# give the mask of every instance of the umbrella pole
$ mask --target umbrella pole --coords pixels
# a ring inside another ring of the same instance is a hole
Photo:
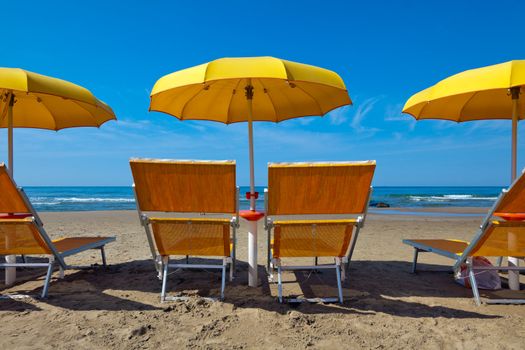
[[[254,162],[253,139],[253,112],[252,108],[253,96],[253,87],[251,84],[251,79],[248,79],[248,83],[245,89],[248,106],[248,126],[249,148],[250,174],[250,211],[255,211],[256,206],[254,172]],[[248,270],[248,285],[251,287],[257,287],[258,283],[258,265],[257,263],[258,257],[257,245],[258,246],[257,220],[248,220],[248,261],[249,265]]]
[[[511,184],[516,179],[517,173],[517,138],[518,120],[519,108],[518,103],[519,101],[520,87],[514,87],[510,89],[512,100],[512,143],[511,178]],[[514,290],[519,290],[520,288],[519,275],[520,277],[519,271],[509,270],[508,273],[508,277],[509,289]],[[519,267],[519,260],[514,257],[508,257],[508,267]],[[509,243],[515,241],[516,241],[517,237],[514,238],[515,234],[509,234],[513,237],[508,237]]]
[[[255,210],[256,206],[255,207],[256,202],[255,193],[254,167],[254,161],[253,138],[253,132],[252,109],[252,99],[248,97],[248,110],[249,114],[248,125],[249,150],[250,174],[250,210]]]
[[[13,176],[13,112],[14,96],[11,92],[8,98],[8,147],[8,171],[12,178]],[[16,279],[16,267],[7,267],[5,270],[5,284],[9,286],[15,283]],[[16,263],[16,255],[7,255],[5,258],[6,263]],[[10,242],[5,242],[8,244]]]
[[[8,98],[9,102],[8,103],[8,171],[12,178],[13,176],[13,111],[14,99],[14,95],[11,93]]]

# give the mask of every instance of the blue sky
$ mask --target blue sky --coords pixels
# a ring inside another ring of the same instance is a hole
[[[182,122],[165,114],[148,112],[149,93],[155,81],[165,74],[222,57],[249,56],[274,56],[333,69],[343,77],[355,105],[336,110],[324,118],[305,118],[278,123],[255,123],[256,183],[266,185],[266,164],[270,161],[377,160],[374,185],[507,185],[510,177],[510,121],[489,121],[458,124],[444,121],[415,121],[409,116],[400,114],[403,104],[412,94],[450,75],[463,70],[525,57],[523,16],[525,5],[522,1],[211,1],[138,1],[115,2],[91,0],[89,4],[72,1],[13,1],[3,4],[0,66],[17,67],[65,79],[84,86],[113,107],[120,121],[106,123],[100,129],[90,128],[64,130],[57,132],[38,130],[15,130],[15,177],[21,185],[128,185],[132,183],[128,162],[129,157],[216,159],[236,159],[238,164],[238,184],[248,184],[247,124],[224,125],[210,122]],[[525,167],[525,132],[519,130],[519,168]],[[0,131],[0,161],[7,160],[6,129]]]

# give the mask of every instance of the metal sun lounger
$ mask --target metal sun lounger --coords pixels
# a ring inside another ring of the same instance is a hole
[[[232,280],[235,268],[236,253],[236,231],[239,226],[239,198],[235,175],[236,165],[234,161],[214,161],[131,159],[130,164],[134,180],[134,189],[140,221],[145,230],[148,242],[158,276],[162,280],[161,301],[172,300],[184,300],[188,297],[168,296],[166,291],[169,269],[222,269],[221,289],[220,298],[224,299],[227,266],[229,265],[230,275],[228,279]],[[222,264],[188,264],[188,256],[222,257]],[[186,256],[186,263],[170,263],[170,256]],[[167,214],[171,217],[159,217],[151,216],[160,212]],[[199,213],[198,217],[188,217],[187,213]],[[182,214],[186,217],[173,217]]]
[[[372,190],[371,183],[376,165],[374,161],[358,162],[308,163],[277,163],[269,164],[268,188],[265,192],[265,228],[268,234],[267,248],[268,252],[267,268],[270,280],[273,280],[273,269],[277,267],[278,283],[278,300],[283,303],[282,280],[282,270],[307,270],[334,269],[336,273],[338,292],[338,298],[293,299],[288,301],[295,302],[308,301],[319,302],[343,302],[342,283],[345,278],[347,268],[352,256],[360,229],[364,226],[368,206]],[[310,257],[315,259],[316,265],[300,266],[284,265],[282,258]],[[334,259],[334,264],[324,265],[317,265],[318,257],[330,257]],[[344,218],[338,219],[330,219],[318,218],[327,215],[335,215]],[[300,215],[305,220],[295,220],[292,216]]]
[[[105,245],[115,240],[115,237],[78,237],[53,240],[47,235],[40,218],[22,188],[17,187],[14,181],[8,172],[5,165],[1,162],[0,167],[0,213],[5,213],[0,216],[0,255],[22,255],[24,262],[0,263],[0,267],[4,268],[15,267],[48,268],[41,297],[47,297],[50,281],[54,267],[58,264],[60,271],[60,277],[63,277],[64,270],[81,268],[83,267],[68,265],[65,261],[66,257],[88,250],[97,249],[101,250],[102,263],[105,268],[106,262],[104,249]],[[27,262],[26,255],[48,255],[48,262],[40,263]],[[5,295],[0,298],[12,298],[18,296]]]
[[[402,242],[414,248],[414,255],[412,273],[416,272],[419,253],[431,252],[455,260],[453,270],[455,274],[459,274],[462,265],[466,264],[468,275],[476,305],[482,304],[475,276],[476,272],[489,270],[525,271],[525,267],[513,266],[501,266],[501,256],[525,257],[525,221],[506,221],[496,218],[517,215],[525,213],[525,173],[515,180],[508,190],[503,190],[483,221],[471,242],[449,239],[406,239]],[[473,265],[473,259],[477,256],[499,257],[499,266],[489,267],[479,267]],[[486,303],[524,304],[525,299],[489,299]]]

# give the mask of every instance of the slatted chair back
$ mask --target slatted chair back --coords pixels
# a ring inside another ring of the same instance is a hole
[[[27,218],[25,219],[0,219],[0,255],[20,255],[43,254],[52,254],[52,252],[41,235],[32,218]]]
[[[317,163],[275,163],[269,165],[268,182],[268,215],[297,215],[320,214],[361,214],[366,212],[370,187],[376,165],[374,161],[366,161],[364,162]]]
[[[25,203],[16,185],[10,176],[8,172],[7,168],[4,163],[0,163],[0,214],[5,214],[9,213],[13,214],[20,213],[31,213],[31,209]]]
[[[486,229],[482,237],[477,242],[473,242],[474,246],[469,252],[468,256],[490,256],[494,257],[507,256],[525,257],[525,221],[505,221],[497,220],[492,222]]]
[[[525,214],[525,177],[523,173],[513,184],[498,205],[495,210],[495,212],[503,213],[520,214]]]
[[[223,213],[234,214],[236,210],[236,188],[235,161],[182,161],[135,159],[130,161],[131,168],[135,184],[135,188],[138,205],[141,211],[177,212],[184,213]]]
[[[514,182],[508,190],[504,191],[489,213],[481,227],[482,228],[465,250],[455,265],[455,269],[470,256],[489,256],[493,257],[510,256],[515,256],[520,257],[525,256],[525,215],[525,171]],[[494,216],[503,218],[509,220],[494,219]]]

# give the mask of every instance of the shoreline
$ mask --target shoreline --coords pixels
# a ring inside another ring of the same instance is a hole
[[[477,217],[485,215],[490,208],[488,207],[424,207],[426,208],[418,207],[395,207],[383,208],[369,207],[367,216],[386,215],[421,216],[426,216],[426,214],[433,217],[438,216],[449,216],[454,217],[458,216],[473,217]],[[128,213],[132,212],[137,213],[136,209],[117,209],[111,210],[93,210],[59,211],[46,211],[40,210],[37,212],[53,215],[67,213],[77,214],[86,213]]]

